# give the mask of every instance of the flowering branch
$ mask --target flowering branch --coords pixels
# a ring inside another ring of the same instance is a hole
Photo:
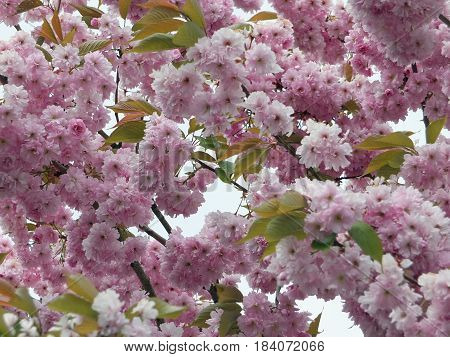
[[[166,245],[167,241],[167,240],[160,235],[158,233],[146,226],[140,226],[139,228],[147,234],[152,237],[164,246]]]

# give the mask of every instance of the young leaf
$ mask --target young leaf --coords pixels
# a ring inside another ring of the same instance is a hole
[[[178,46],[173,43],[173,36],[165,34],[157,33],[139,42],[136,46],[132,48],[129,52],[141,53],[152,52],[156,52],[168,50],[178,48]]]
[[[165,319],[175,319],[181,315],[187,308],[186,306],[176,306],[168,304],[168,303],[161,299],[157,298],[150,298],[150,300],[155,302],[155,308],[158,312],[158,318]]]
[[[224,310],[220,320],[219,327],[219,336],[222,337],[238,333],[239,329],[238,327],[237,320],[238,318],[241,314],[240,310]]]
[[[74,27],[73,29],[66,34],[61,43],[62,45],[66,45],[72,43],[75,35],[76,33],[76,28]]]
[[[138,6],[147,9],[151,9],[157,7],[164,7],[169,8],[174,10],[178,10],[178,7],[174,4],[172,3],[168,0],[150,0],[147,2],[142,4],[138,4]]]
[[[273,12],[265,11],[261,11],[263,12],[260,12],[251,17],[248,21],[251,22],[255,22],[269,20],[274,20],[278,18],[278,17],[277,13]]]
[[[67,314],[68,313],[72,313],[94,319],[96,320],[98,314],[91,308],[91,303],[73,294],[68,293],[63,295],[59,296],[46,305],[51,310]]]
[[[82,56],[86,55],[88,53],[97,51],[103,49],[111,44],[113,42],[110,40],[91,40],[93,41],[88,41],[81,44],[79,48],[79,55]]]
[[[310,324],[309,328],[307,332],[313,337],[316,337],[319,333],[319,326],[322,314],[321,312]]]
[[[132,121],[118,127],[105,141],[104,145],[109,145],[115,143],[121,142],[132,143],[137,143],[141,141],[144,137],[144,133],[146,125],[145,121]]]
[[[264,234],[267,228],[268,223],[271,221],[271,218],[263,218],[259,219],[256,219],[252,224],[246,236],[245,236],[240,240],[236,243],[240,244],[244,243],[258,236],[264,236]]]
[[[266,239],[270,242],[273,241],[278,241],[285,237],[290,236],[295,236],[300,239],[306,238],[306,234],[303,230],[306,213],[299,211],[292,211],[273,218],[271,220],[268,224],[265,234]]]
[[[381,135],[371,136],[367,138],[359,144],[354,147],[358,149],[369,150],[382,150],[396,148],[403,148],[414,149],[414,144],[407,134],[402,132],[396,132],[385,135]]]
[[[205,35],[204,31],[194,22],[186,22],[179,28],[177,34],[173,38],[173,43],[178,46],[187,48],[191,47],[195,45],[199,39]]]
[[[224,160],[231,157],[244,152],[262,143],[261,139],[257,138],[249,138],[237,143],[230,146],[227,150],[220,158],[220,160]]]
[[[195,159],[203,161],[211,162],[215,162],[216,160],[216,159],[207,153],[203,151],[197,151],[199,152],[195,152],[192,154],[192,158]]]
[[[332,233],[328,235],[323,239],[321,240],[315,239],[311,244],[311,248],[315,250],[321,251],[325,251],[331,248],[336,239],[336,233]]]
[[[44,4],[39,0],[25,0],[20,3],[19,4],[16,9],[16,14],[18,14],[29,11],[30,10],[41,6]]]
[[[125,19],[127,18],[128,13],[132,0],[119,0],[118,3],[119,8],[119,12],[122,18]]]
[[[120,102],[113,106],[107,107],[117,113],[137,113],[137,112],[149,115],[156,113],[159,115],[160,111],[147,102],[143,100],[129,100]]]
[[[202,29],[205,29],[205,22],[202,10],[197,0],[186,0],[186,1],[182,8],[182,12],[187,16]]]
[[[0,265],[3,263],[10,252],[5,252],[7,253],[0,253]]]
[[[307,204],[305,199],[304,196],[297,192],[292,190],[288,190],[287,192],[282,195],[279,199],[279,211],[282,213],[286,213],[291,211],[305,208]]]
[[[346,110],[353,114],[359,112],[360,108],[358,104],[355,100],[350,100],[344,104],[343,107]]]
[[[403,150],[399,149],[395,149],[393,150],[389,150],[382,153],[374,157],[369,164],[365,171],[363,175],[367,175],[376,171],[387,165],[395,169],[399,169],[404,161],[404,155],[407,153]]]
[[[383,250],[381,241],[376,232],[371,226],[364,222],[358,221],[353,225],[349,231],[349,233],[352,238],[360,247],[363,252],[371,257],[375,260],[381,263],[382,260]]]
[[[135,31],[139,30],[149,24],[153,23],[157,23],[164,20],[172,19],[176,17],[180,17],[181,13],[177,10],[169,8],[163,7],[155,7],[148,12],[139,20],[133,25],[132,30]]]
[[[243,296],[239,289],[236,288],[236,287],[219,284],[216,284],[216,286],[218,297],[218,302],[221,303],[235,303],[242,302],[243,300]]]
[[[226,311],[231,312],[235,314],[240,314],[242,308],[236,303],[215,303],[217,304],[212,304],[203,309],[197,316],[195,320],[192,324],[193,325],[201,328],[205,328],[210,327],[206,323],[207,320],[210,319],[211,312],[221,308],[225,313]]]
[[[76,9],[82,16],[93,18],[98,18],[102,16],[103,14],[104,13],[100,10],[93,7],[82,5],[75,4],[71,3],[70,5]]]
[[[442,130],[445,126],[446,125],[447,117],[442,118],[434,121],[430,123],[428,127],[426,129],[426,140],[428,144],[434,144],[438,138]]]
[[[33,301],[29,294],[28,289],[24,288],[20,288],[14,289],[14,287],[8,282],[6,280],[0,279],[0,306],[13,307],[26,312],[31,315],[36,315],[37,311]]]
[[[344,75],[347,81],[350,82],[352,81],[353,75],[353,68],[351,64],[350,63],[346,63],[344,66]]]
[[[79,274],[66,274],[66,280],[68,289],[90,302],[93,302],[98,293],[98,292],[94,285],[88,279],[83,276]]]
[[[44,21],[41,28],[40,34],[46,39],[50,42],[52,42],[58,44],[58,41],[55,34],[54,33],[52,28],[46,19],[44,17]]]
[[[51,23],[55,32],[59,39],[59,40],[63,40],[63,35],[61,23],[59,17],[59,15],[57,11],[54,11],[53,18],[52,16]]]
[[[133,37],[132,41],[141,40],[146,38],[154,34],[159,33],[167,33],[175,31],[179,29],[184,23],[183,21],[175,19],[168,19],[166,20],[162,20],[157,22],[149,23],[145,24]]]

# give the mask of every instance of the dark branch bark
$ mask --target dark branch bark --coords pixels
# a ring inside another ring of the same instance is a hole
[[[447,17],[442,14],[440,14],[439,17],[440,20],[449,27],[450,27],[450,21]]]
[[[167,242],[167,240],[161,236],[159,234],[148,227],[144,226],[140,226],[139,228],[147,234],[156,240],[160,243],[165,246]]]
[[[150,207],[155,215],[163,226],[169,235],[170,233],[171,235],[172,229],[170,225],[167,221],[158,207],[156,203],[152,203],[154,204]]]
[[[149,278],[146,274],[142,267],[142,265],[137,261],[131,262],[131,266],[138,278],[141,284],[143,289],[149,297],[156,297],[156,295],[152,285]]]
[[[19,24],[18,24],[14,25],[14,26],[17,31],[21,31],[22,30]]]
[[[201,165],[201,167],[206,169],[210,171],[215,173],[216,171],[214,168],[197,159],[193,159],[193,160]],[[248,190],[234,180],[230,180],[231,184],[241,191],[245,193],[248,193]]]

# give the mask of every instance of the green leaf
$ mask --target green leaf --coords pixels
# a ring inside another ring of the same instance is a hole
[[[203,151],[197,151],[199,152],[195,152],[192,154],[192,158],[195,159],[203,161],[211,162],[215,162],[216,160],[216,159],[207,153]]]
[[[141,41],[128,52],[142,53],[151,52],[156,52],[168,50],[178,48],[178,46],[173,43],[173,37],[174,36],[160,33],[156,33]]]
[[[215,170],[215,172],[218,178],[223,182],[228,184],[232,183],[232,181],[225,171],[222,168],[218,167]]]
[[[279,200],[275,198],[266,201],[257,207],[253,209],[256,214],[260,217],[264,218],[268,218],[276,216],[280,214],[279,210]]]
[[[36,45],[35,47],[40,50],[43,54],[45,59],[49,62],[53,61],[52,60],[52,57],[50,53],[44,48],[42,46]]]
[[[98,294],[98,291],[95,287],[92,282],[80,274],[66,274],[66,280],[68,289],[75,293],[86,300],[92,303],[95,298]]]
[[[42,26],[40,31],[40,35],[42,35],[47,41],[52,42],[58,44],[58,41],[54,32],[51,26],[45,18],[44,18]]]
[[[195,118],[193,118],[189,121],[189,125],[188,134],[189,134],[193,133],[204,128],[204,125],[197,122]],[[175,63],[174,66],[176,67]],[[179,63],[178,61],[177,65]]]
[[[132,143],[137,143],[141,141],[144,137],[144,133],[146,125],[145,121],[131,121],[133,122],[128,122],[120,126],[110,135],[108,139],[105,140],[105,145],[109,145],[115,143],[121,142]]]
[[[6,324],[3,317],[5,313],[9,313],[9,310],[8,312],[0,307],[0,337],[3,337],[10,336],[10,330]]]
[[[132,30],[135,31],[139,30],[143,28],[147,25],[154,23],[158,23],[165,20],[172,19],[176,17],[180,17],[181,13],[178,11],[170,8],[157,6],[159,7],[153,8],[149,11],[138,21],[133,25]]]
[[[267,226],[265,236],[269,242],[274,241],[278,241],[285,237],[290,236],[295,236],[299,239],[303,239],[306,238],[306,234],[303,229],[304,225],[304,220],[306,216],[306,212],[296,211],[291,211],[293,212],[285,213],[271,219]]]
[[[0,253],[0,265],[3,263],[10,252],[5,252],[7,253]]]
[[[79,55],[82,56],[86,55],[88,53],[97,51],[103,49],[111,44],[113,42],[110,40],[91,40],[93,41],[88,41],[81,44],[79,48]]]
[[[72,30],[67,33],[61,43],[62,45],[66,45],[72,43],[75,35],[76,34],[76,30],[75,26]]]
[[[156,298],[150,298],[150,300],[155,302],[155,309],[158,310],[158,318],[165,319],[175,319],[179,317],[187,308],[186,306],[176,306],[168,304],[168,303],[161,299],[154,297]]]
[[[351,100],[347,102],[342,107],[351,113],[357,113],[360,109],[359,105],[358,104],[355,100]]]
[[[235,334],[239,332],[239,330],[237,322],[238,317],[241,315],[241,312],[237,310],[224,310],[219,325],[219,336],[222,337]]]
[[[39,0],[24,0],[17,6],[16,10],[16,14],[18,14],[29,11],[30,10],[41,6],[44,4]]]
[[[94,18],[98,18],[102,16],[103,14],[104,13],[100,10],[96,8],[88,6],[75,4],[69,4],[73,7],[78,10],[79,13],[83,16]]]
[[[309,328],[307,332],[313,337],[316,337],[319,333],[319,326],[322,314],[321,312],[310,324]]]
[[[269,150],[266,148],[254,148],[247,151],[236,159],[235,165],[234,176],[234,180],[245,174],[254,173],[254,168],[263,164],[267,155]]]
[[[447,117],[442,118],[434,121],[430,123],[428,127],[426,129],[426,140],[428,144],[434,144],[438,138],[442,130],[445,126],[446,125]]]
[[[264,236],[264,234],[267,228],[268,223],[271,221],[271,218],[260,218],[262,219],[257,219],[252,223],[246,236],[245,236],[240,240],[236,243],[240,244],[244,243],[258,236]]]
[[[349,231],[349,233],[352,238],[360,247],[363,252],[371,257],[375,260],[381,263],[382,259],[383,251],[382,243],[375,230],[371,226],[364,222],[358,221],[353,225]]]
[[[325,251],[331,248],[333,245],[336,239],[336,233],[331,233],[321,240],[315,239],[311,244],[311,248],[315,250],[321,251]]]
[[[199,39],[205,35],[204,31],[194,22],[185,22],[178,30],[178,31],[172,40],[174,44],[179,46],[188,48],[193,46],[197,43]]]
[[[202,328],[206,328],[210,326],[205,322],[210,318],[211,312],[221,308],[225,312],[227,311],[231,313],[230,317],[240,313],[242,309],[237,303],[215,303],[217,304],[212,304],[203,309],[197,316],[195,320],[191,325]],[[225,324],[228,325],[228,321],[225,321]],[[224,331],[226,326],[225,325],[223,329]]]
[[[222,161],[218,162],[219,167],[223,170],[228,177],[232,177],[231,176],[233,173],[234,168],[234,164],[232,162],[228,161]]]
[[[278,18],[278,17],[277,13],[273,12],[265,11],[261,11],[263,12],[260,12],[251,17],[248,21],[251,22],[255,22],[269,20],[274,20]]]
[[[143,26],[140,29],[133,37],[133,41],[137,40],[141,40],[146,38],[156,33],[167,33],[175,31],[179,29],[184,23],[183,21],[175,19],[168,19],[166,20],[162,20],[158,22],[147,23]]]
[[[262,143],[261,139],[257,138],[249,138],[237,143],[230,146],[226,151],[220,158],[220,160],[223,160],[244,152]]]
[[[67,314],[68,313],[72,313],[90,318],[96,320],[98,315],[97,312],[92,309],[91,303],[73,294],[70,293],[59,296],[46,305],[51,310]]]
[[[118,2],[119,10],[120,14],[123,19],[126,19],[132,0],[119,0]]]
[[[304,196],[297,192],[292,190],[288,190],[287,192],[282,195],[279,199],[279,211],[283,213],[289,212],[291,211],[305,208],[307,204],[305,199]]]
[[[122,101],[113,106],[108,106],[108,108],[112,110],[116,113],[132,113],[141,112],[145,114],[151,115],[155,113],[159,114],[160,112],[159,110],[151,105],[147,102],[143,100],[129,100],[125,101]]]
[[[216,286],[218,297],[218,302],[221,303],[235,303],[242,302],[243,300],[243,296],[239,289],[236,288],[236,287],[219,284],[216,284]]]
[[[404,161],[404,156],[406,152],[400,149],[395,149],[393,150],[389,150],[379,154],[372,159],[365,171],[363,175],[369,174],[379,170],[380,169],[385,166],[389,166],[394,169],[399,169]]]
[[[396,148],[401,148],[414,149],[414,144],[407,134],[403,132],[395,132],[385,135],[378,135],[369,137],[359,144],[354,147],[358,149],[369,150],[382,150]]]
[[[268,256],[269,256],[275,253],[276,251],[276,247],[279,242],[280,241],[271,241],[273,242],[269,242],[262,254],[260,258],[260,260],[262,260]]]
[[[29,294],[28,289],[24,288],[19,288],[15,289],[10,283],[5,280],[0,278],[0,306],[14,307],[20,310],[24,311],[33,316],[37,313],[36,307],[32,299]]]
[[[205,22],[202,10],[197,0],[186,0],[186,1],[182,8],[182,12],[187,16],[196,24],[202,29],[205,29]]]

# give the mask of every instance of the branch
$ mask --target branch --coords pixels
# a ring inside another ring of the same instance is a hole
[[[165,246],[167,242],[168,241],[156,232],[148,227],[144,226],[139,226],[139,228],[147,234],[152,237],[164,246]]]
[[[142,267],[142,266],[139,261],[135,261],[131,263],[131,266],[138,278],[141,283],[143,289],[149,297],[156,297],[156,294],[151,283],[149,278],[146,274]]]
[[[439,17],[440,20],[449,27],[450,27],[450,20],[442,14],[440,14]]]
[[[135,261],[130,264],[131,266],[138,278],[141,283],[143,289],[149,297],[156,297],[156,294],[149,278],[143,269],[141,264],[137,261]],[[161,324],[165,322],[164,321],[163,319],[156,319],[156,323],[159,330]]]
[[[120,79],[119,72],[119,68],[117,68],[116,73],[116,81],[115,98],[115,104],[117,105],[119,101],[119,87]],[[116,119],[116,122],[119,123],[119,115],[116,111],[114,114]]]
[[[335,179],[336,182],[340,182],[344,180],[356,179],[369,178],[373,179],[374,178],[371,174],[367,174],[365,175],[350,176],[346,177],[339,177]]]
[[[199,160],[194,158],[193,161],[194,161],[200,164],[202,168],[204,168],[212,172],[216,173],[216,170],[212,167]],[[236,188],[245,193],[248,193],[248,190],[234,180],[230,180],[231,184],[235,186]]]
[[[17,31],[21,31],[22,30],[19,24],[18,24],[14,25],[14,26]]]
[[[171,235],[172,229],[170,225],[167,221],[165,217],[163,215],[156,203],[152,203],[154,204],[150,207],[155,215],[163,226],[169,235],[170,233]]]

